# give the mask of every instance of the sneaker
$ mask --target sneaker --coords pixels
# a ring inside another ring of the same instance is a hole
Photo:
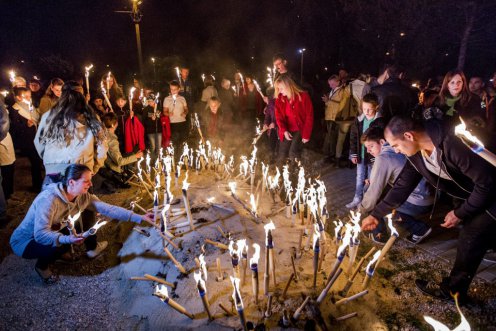
[[[361,200],[362,199],[354,198],[351,202],[345,205],[346,208],[349,209],[353,209],[355,208],[360,204]]]
[[[86,254],[87,254],[88,258],[92,259],[97,257],[98,256],[107,248],[108,244],[108,242],[107,241],[97,242],[97,247],[93,250],[88,250]]]
[[[369,233],[369,239],[373,241],[376,245],[377,244],[381,246],[384,246],[387,241],[386,235],[382,233],[373,234],[375,233]]]
[[[424,240],[432,231],[432,228],[430,228],[422,235],[420,235],[412,234],[407,237],[406,240],[414,244],[418,244]]]
[[[436,283],[420,279],[416,279],[415,284],[418,290],[420,290],[423,294],[451,303],[455,303],[454,297],[450,294],[448,290],[444,289],[441,285]],[[468,304],[467,296],[462,296],[458,295],[458,302],[460,306]]]
[[[58,275],[54,274],[49,268],[43,270],[35,266],[35,270],[45,284],[50,285],[57,283],[59,280],[59,279]]]
[[[483,261],[489,262],[492,263],[496,263],[496,253],[493,249],[486,251],[486,253],[483,259]]]

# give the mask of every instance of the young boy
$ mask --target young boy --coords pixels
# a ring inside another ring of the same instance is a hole
[[[149,93],[147,97],[147,106],[143,110],[144,118],[145,133],[148,138],[149,145],[152,156],[152,160],[154,160],[158,157],[160,148],[162,147],[162,125],[160,117],[162,112],[159,108],[157,111],[157,106],[154,93]]]
[[[165,98],[163,102],[163,110],[166,116],[170,116],[171,139],[176,150],[182,150],[182,145],[188,136],[188,126],[186,121],[186,117],[188,113],[188,108],[185,97],[179,95],[180,89],[180,84],[176,81],[172,81],[170,84],[170,95]]]
[[[124,132],[125,122],[129,114],[129,109],[130,108],[126,107],[127,101],[124,95],[121,94],[116,97],[116,106],[117,106],[114,110],[115,114],[117,118],[118,125],[115,131],[115,133],[118,139],[121,150],[125,149],[124,148]]]
[[[118,138],[116,134],[116,130],[119,125],[117,115],[113,113],[108,113],[103,116],[102,121],[107,129],[108,135],[108,147],[107,158],[105,161],[105,168],[111,171],[106,173],[111,176],[105,176],[105,171],[101,172],[103,177],[110,177],[117,185],[122,187],[124,183],[120,175],[123,173],[123,166],[137,162],[137,160],[144,155],[141,150],[127,157],[123,157],[120,150]]]
[[[34,141],[39,120],[37,111],[32,107],[31,98],[31,92],[28,88],[22,87],[16,87],[13,89],[14,93],[15,102],[13,106],[9,107],[10,125],[10,129],[15,148],[21,151],[21,154],[27,157],[30,161],[31,167],[32,191],[38,193],[40,192],[42,183],[42,162],[35,148]]]
[[[365,186],[365,181],[370,173],[371,167],[373,160],[370,155],[366,152],[365,147],[361,144],[360,139],[361,135],[370,127],[372,123],[378,124],[376,119],[380,117],[378,112],[379,104],[378,97],[374,94],[371,93],[364,96],[362,102],[362,114],[356,118],[351,128],[350,141],[350,158],[353,164],[357,165],[356,187],[354,197],[352,201],[346,205],[346,208],[351,209],[356,208],[362,199]]]
[[[362,135],[361,139],[363,144],[366,148],[368,153],[372,155],[375,159],[370,176],[370,184],[358,208],[363,215],[373,210],[380,199],[394,184],[405,164],[406,160],[405,156],[401,154],[396,154],[393,149],[384,139],[384,131],[382,126],[375,126],[370,128]],[[431,188],[423,179],[404,203],[400,207],[396,209],[396,213],[393,218],[402,227],[411,234],[406,239],[415,244],[418,244],[430,234],[432,230],[430,226],[416,218],[422,215],[428,214],[431,210],[434,199]],[[384,222],[381,220],[380,226],[372,232],[372,240],[377,243],[384,243],[387,239]]]

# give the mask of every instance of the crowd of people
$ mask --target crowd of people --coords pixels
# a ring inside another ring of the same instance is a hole
[[[225,76],[218,83],[212,75],[203,76],[203,85],[199,90],[189,77],[189,68],[179,68],[177,80],[169,81],[165,95],[147,88],[136,78],[128,96],[111,73],[102,76],[97,90],[88,90],[82,80],[66,81],[53,78],[43,95],[39,79],[26,80],[19,76],[13,78],[9,96],[1,100],[0,145],[1,186],[0,197],[0,223],[6,223],[6,205],[14,191],[16,155],[24,155],[30,160],[32,189],[40,194],[10,241],[15,253],[26,258],[39,258],[35,269],[46,282],[54,281],[48,265],[68,251],[60,245],[83,242],[82,238],[60,231],[66,227],[63,220],[78,210],[87,226],[95,223],[95,211],[120,219],[140,221],[148,216],[134,216],[119,209],[111,209],[88,191],[92,180],[102,191],[111,192],[117,187],[126,187],[126,168],[136,162],[147,148],[153,160],[161,149],[172,145],[180,149],[185,142],[196,145],[195,126],[199,120],[204,137],[217,146],[228,146],[231,134],[254,132],[258,122],[264,137],[259,142],[269,163],[282,164],[302,159],[302,152],[320,123],[324,133],[322,141],[314,144],[323,150],[322,164],[328,163],[337,168],[356,164],[356,185],[353,199],[346,207],[368,215],[362,222],[363,229],[369,231],[371,240],[382,245],[388,236],[383,217],[394,210],[393,220],[409,233],[408,240],[416,245],[428,237],[433,228],[420,218],[432,212],[441,194],[449,194],[453,200],[453,208],[446,216],[442,225],[448,228],[462,225],[456,260],[450,275],[440,284],[425,280],[416,280],[416,286],[425,293],[448,301],[456,291],[464,303],[472,279],[486,252],[492,248],[491,236],[496,234],[496,200],[490,194],[496,190],[495,169],[454,137],[454,127],[463,119],[469,130],[486,143],[488,149],[494,148],[496,76],[486,85],[482,76],[473,76],[468,80],[461,70],[450,71],[441,79],[431,79],[421,86],[414,86],[406,79],[404,70],[396,65],[385,66],[376,77],[363,74],[352,76],[344,69],[328,78],[329,93],[324,95],[320,104],[306,83],[295,80],[283,55],[278,54],[272,59],[276,71],[264,92],[252,76],[235,73],[233,83]],[[85,241],[90,258],[98,255],[107,246],[93,238]],[[318,109],[322,109],[322,123],[317,122]],[[62,212],[59,204],[68,204]],[[47,212],[36,213],[41,208]]]

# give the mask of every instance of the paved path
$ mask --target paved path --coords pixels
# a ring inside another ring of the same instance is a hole
[[[347,168],[339,169],[335,169],[329,166],[323,166],[321,172],[322,178],[325,182],[327,190],[327,197],[331,215],[335,214],[339,216],[347,215],[348,211],[344,206],[352,200],[354,192],[356,170]],[[422,243],[417,246],[436,256],[440,259],[446,261],[449,265],[453,264],[456,253],[456,249],[458,230],[449,230],[439,227],[440,221],[445,214],[444,210],[449,210],[449,206],[439,204],[436,208],[438,212],[434,214],[433,220],[429,222],[433,228],[432,234]],[[496,284],[496,263],[483,261],[479,268],[476,276],[492,284]]]

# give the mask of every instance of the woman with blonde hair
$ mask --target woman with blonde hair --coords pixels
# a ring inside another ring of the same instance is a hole
[[[279,149],[278,161],[281,163],[287,158],[291,160],[296,159],[300,159],[303,147],[310,139],[313,125],[313,106],[309,94],[299,88],[289,75],[285,74],[281,74],[275,81],[275,94],[277,97],[275,105],[275,115],[277,124],[279,128],[279,138],[281,142]]]

